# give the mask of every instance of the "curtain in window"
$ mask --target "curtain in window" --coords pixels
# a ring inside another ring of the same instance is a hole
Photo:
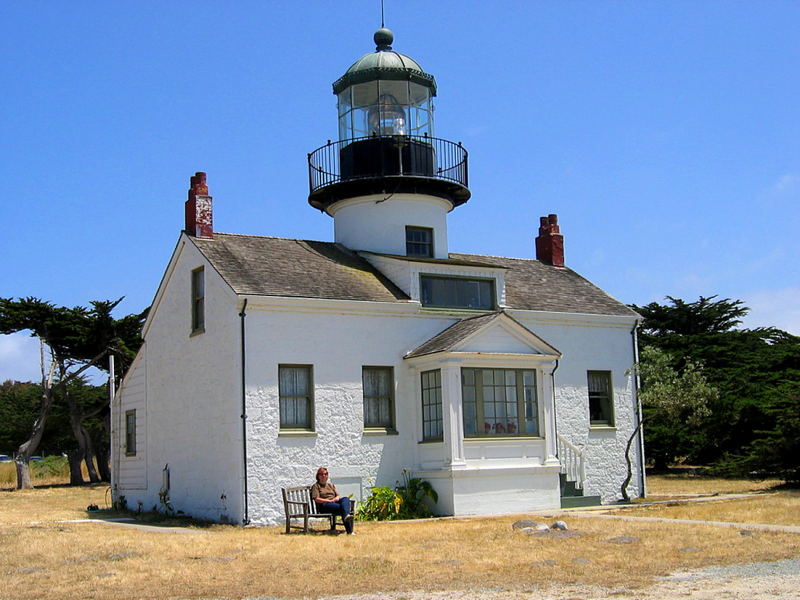
[[[309,367],[280,367],[279,374],[280,414],[281,426],[298,427],[310,427],[309,410]]]
[[[588,380],[589,392],[593,394],[597,394],[605,396],[608,396],[609,388],[609,383],[607,374],[603,372],[588,372]]]
[[[605,371],[588,371],[588,389],[589,401],[590,423],[598,425],[613,425],[613,413],[611,405],[611,376],[609,372]]]
[[[390,368],[364,368],[362,374],[364,401],[364,425],[371,426],[392,427],[391,393],[392,381],[392,372]]]

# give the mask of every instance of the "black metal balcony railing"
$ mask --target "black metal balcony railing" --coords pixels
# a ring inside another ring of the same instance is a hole
[[[440,180],[452,182],[464,188],[468,187],[467,151],[461,144],[442,139],[425,136],[400,135],[366,137],[329,142],[308,155],[310,193],[338,183],[389,176],[399,176]]]

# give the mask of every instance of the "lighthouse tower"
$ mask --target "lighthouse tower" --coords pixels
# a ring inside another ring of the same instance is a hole
[[[309,154],[309,203],[334,218],[334,240],[353,250],[428,258],[448,258],[446,214],[469,199],[467,153],[461,144],[434,137],[433,98],[437,94],[434,76],[426,73],[416,61],[392,49],[393,33],[382,27],[374,35],[376,50],[361,57],[332,86],[338,101],[338,141],[328,143]]]

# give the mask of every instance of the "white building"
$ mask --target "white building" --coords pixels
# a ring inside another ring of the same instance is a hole
[[[447,213],[468,201],[466,149],[433,135],[432,102],[436,81],[411,59],[391,50],[392,33],[380,29],[375,35],[377,49],[358,60],[333,86],[339,100],[340,139],[310,154],[311,204],[334,218],[335,242],[326,242],[214,233],[211,201],[203,172],[192,178],[185,224],[144,326],[144,343],[117,394],[113,407],[113,490],[130,508],[171,509],[205,519],[239,523],[271,524],[283,520],[280,488],[311,483],[317,466],[326,465],[339,490],[363,499],[375,485],[395,485],[404,470],[430,481],[439,493],[438,514],[503,514],[555,508],[567,503],[616,500],[626,472],[624,449],[639,414],[634,380],[625,373],[636,360],[636,314],[564,265],[563,240],[555,214],[541,219],[535,260],[450,253],[447,240]],[[631,496],[644,494],[641,441],[634,443]]]

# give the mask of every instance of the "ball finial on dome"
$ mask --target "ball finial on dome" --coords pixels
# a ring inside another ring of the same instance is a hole
[[[392,31],[386,28],[379,28],[375,33],[373,38],[376,45],[376,50],[391,50],[391,46],[394,37]]]

